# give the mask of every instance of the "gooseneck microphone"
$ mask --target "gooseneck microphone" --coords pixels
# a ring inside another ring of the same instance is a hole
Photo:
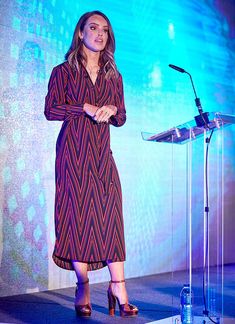
[[[187,73],[185,70],[177,66],[170,64],[169,63],[169,67],[170,67],[182,73]]]
[[[170,67],[175,70],[179,72],[188,74],[190,78],[193,89],[195,96],[195,103],[198,109],[200,115],[194,117],[196,122],[197,126],[202,127],[200,126],[204,126],[209,129],[210,128],[208,124],[209,123],[208,114],[209,113],[203,113],[203,112],[200,100],[197,96],[196,92],[192,78],[191,74],[182,68],[174,65],[173,64],[169,64],[169,68]]]

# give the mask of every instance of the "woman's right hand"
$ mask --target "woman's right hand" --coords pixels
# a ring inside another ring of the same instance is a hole
[[[87,103],[86,103],[83,105],[83,109],[86,114],[93,118],[94,118],[96,113],[98,109],[98,107]]]

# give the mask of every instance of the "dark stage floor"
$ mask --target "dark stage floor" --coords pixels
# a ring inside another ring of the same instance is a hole
[[[91,289],[92,305],[93,309],[91,318],[87,319],[76,318],[73,306],[75,287],[37,293],[5,297],[0,298],[0,323],[93,323],[118,323],[123,322],[136,324],[153,322],[168,317],[179,314],[179,295],[183,281],[185,277],[185,273],[181,272],[175,272],[173,278],[171,273],[154,275],[127,280],[127,286],[130,302],[139,306],[139,316],[135,318],[128,318],[124,319],[120,318],[118,314],[114,317],[107,316],[107,299],[106,292],[108,283],[92,284]],[[224,317],[230,318],[229,323],[235,323],[235,265],[225,265],[224,270]],[[194,289],[195,300],[194,311],[196,316],[201,316],[203,311],[202,300],[202,282],[201,271],[194,278],[195,290]]]

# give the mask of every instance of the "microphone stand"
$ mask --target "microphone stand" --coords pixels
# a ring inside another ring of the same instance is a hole
[[[206,148],[205,163],[204,169],[205,175],[205,180],[206,202],[204,207],[205,219],[205,247],[204,255],[203,270],[203,298],[204,306],[203,315],[207,317],[212,323],[219,324],[219,318],[217,318],[214,321],[210,315],[210,312],[207,306],[206,297],[206,288],[208,285],[208,279],[206,276],[206,268],[208,259],[209,247],[209,195],[208,172],[208,160],[209,146],[212,135],[214,130],[212,128],[210,135],[206,138],[205,143],[207,144]],[[171,64],[168,65],[179,72],[188,74],[190,78],[193,89],[195,96],[195,103],[199,111],[199,115],[194,117],[197,127],[205,127],[206,130],[210,130],[209,123],[208,113],[203,113],[203,111],[200,100],[197,96],[191,74],[179,67]]]
[[[193,89],[195,96],[195,102],[197,109],[198,107],[199,115],[194,117],[195,120],[198,127],[200,127],[204,126],[208,129],[210,129],[209,124],[208,113],[206,112],[204,113],[201,105],[200,98],[198,98],[196,92],[193,81],[191,74],[186,71],[184,72],[189,75]]]
[[[179,72],[188,74],[190,78],[193,89],[195,96],[195,103],[199,113],[199,115],[194,117],[196,124],[198,127],[202,127],[203,126],[207,128],[205,129],[210,129],[209,124],[208,113],[206,112],[204,113],[202,108],[200,100],[197,96],[195,88],[191,74],[185,70],[177,66],[170,64],[168,66],[178,71]]]

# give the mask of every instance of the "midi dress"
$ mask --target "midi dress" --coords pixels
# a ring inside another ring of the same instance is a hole
[[[55,179],[56,184],[54,217],[55,221],[55,245],[52,257],[57,266],[69,270],[73,270],[72,261],[88,263],[88,270],[95,270],[106,266],[108,262],[125,261],[125,249],[121,183],[110,146],[110,124],[118,127],[123,125],[126,120],[126,113],[124,101],[122,75],[105,79],[105,73],[101,67],[94,85],[84,66],[82,64],[79,71],[71,68],[67,61],[53,68],[48,86],[48,92],[45,99],[45,117],[51,121],[63,121],[56,144]],[[83,111],[84,102],[99,107],[106,105],[113,105],[117,107],[117,114],[111,117],[108,123],[97,123]]]

